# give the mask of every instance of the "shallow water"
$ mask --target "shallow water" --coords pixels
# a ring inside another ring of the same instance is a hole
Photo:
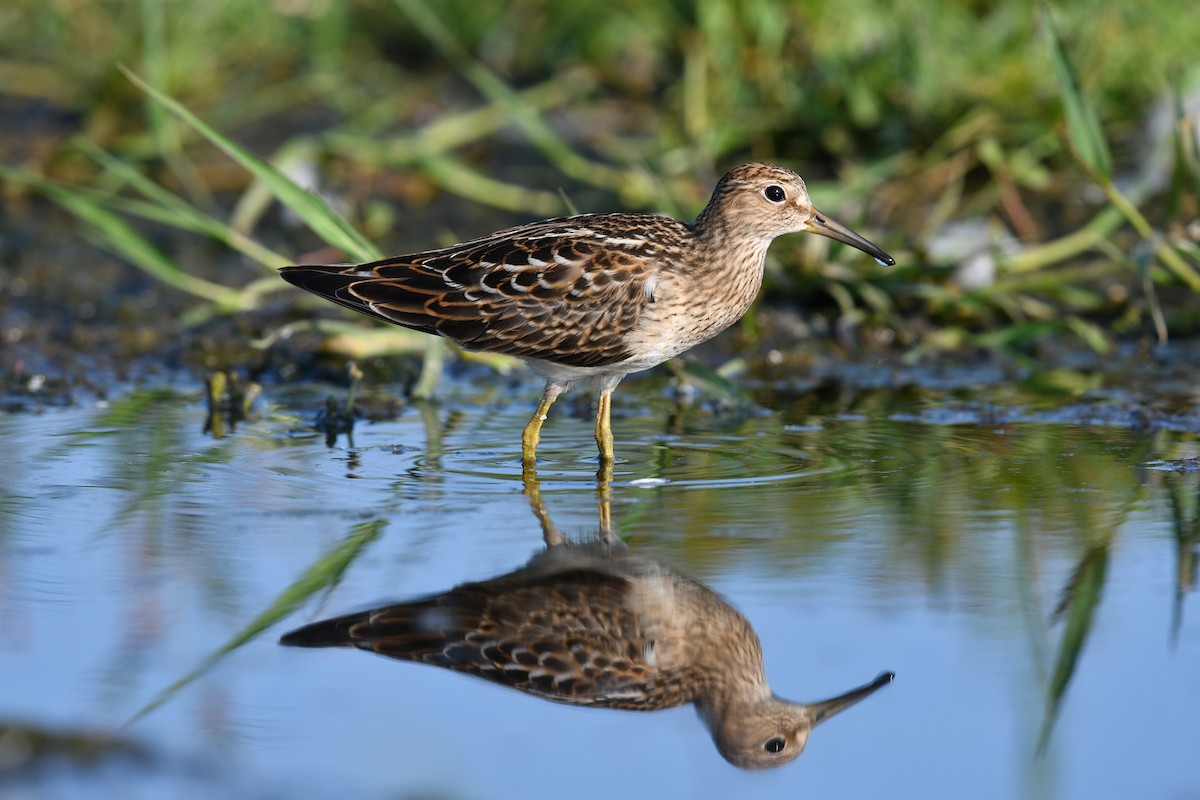
[[[979,392],[760,392],[757,412],[714,415],[702,406],[679,413],[648,381],[630,381],[617,395],[614,424],[619,459],[611,487],[612,522],[633,551],[687,573],[724,595],[757,629],[774,691],[795,701],[825,698],[894,669],[896,682],[816,730],[797,762],[759,774],[725,764],[690,707],[644,714],[560,706],[463,676],[352,651],[297,650],[277,645],[279,634],[315,619],[509,573],[542,548],[542,529],[522,485],[518,436],[537,394],[533,385],[489,405],[455,399],[409,410],[391,423],[363,424],[331,450],[302,424],[311,411],[280,404],[221,440],[205,436],[201,399],[169,392],[139,392],[99,407],[0,417],[0,723],[63,734],[114,734],[133,749],[80,764],[77,745],[30,745],[28,735],[0,734],[0,787],[23,797],[499,797],[564,790],[583,797],[650,796],[669,791],[700,797],[783,795],[866,797],[1200,797],[1193,752],[1200,737],[1200,625],[1195,596],[1200,472],[1187,470],[1200,448],[1189,424],[1130,427],[1117,413]],[[563,405],[545,427],[538,473],[543,510],[568,537],[594,537],[600,521],[590,420]],[[161,704],[119,729],[156,698]],[[162,693],[198,668],[194,681]]]

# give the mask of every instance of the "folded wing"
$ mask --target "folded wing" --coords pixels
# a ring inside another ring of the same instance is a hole
[[[295,285],[354,310],[410,328],[452,339],[465,347],[583,367],[606,366],[629,357],[623,338],[637,324],[644,300],[656,284],[664,255],[649,236],[640,236],[628,226],[630,215],[621,215],[619,223],[609,222],[614,215],[584,215],[551,220],[511,229],[445,249],[407,255],[356,266],[307,265],[282,268],[281,276]],[[659,217],[646,217],[655,228],[676,222]]]

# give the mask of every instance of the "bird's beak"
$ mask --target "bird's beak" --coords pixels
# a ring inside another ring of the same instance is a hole
[[[871,682],[836,697],[806,706],[813,726],[843,711],[869,696],[883,686],[891,683],[895,676],[893,672],[883,672]]]
[[[885,266],[895,266],[895,261],[890,255],[855,232],[818,212],[814,209],[808,228],[809,232],[821,235],[852,246],[872,256],[876,261]]]

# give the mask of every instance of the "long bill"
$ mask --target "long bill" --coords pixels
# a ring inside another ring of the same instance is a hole
[[[827,237],[854,247],[872,256],[878,262],[885,266],[894,266],[896,262],[890,255],[857,233],[824,215],[814,210],[808,228],[809,232]]]
[[[883,686],[892,682],[896,675],[891,671],[882,673],[869,683],[827,700],[807,705],[811,721],[813,726],[851,707],[872,694]]]

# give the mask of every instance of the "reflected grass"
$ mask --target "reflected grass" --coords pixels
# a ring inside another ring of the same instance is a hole
[[[104,460],[111,466],[111,473],[93,478],[96,485],[121,491],[122,499],[114,516],[99,528],[108,535],[131,530],[144,531],[156,539],[161,531],[175,529],[183,521],[177,516],[176,497],[180,486],[195,481],[210,465],[227,463],[235,457],[235,450],[228,442],[216,441],[196,451],[187,445],[194,439],[188,428],[190,413],[185,398],[175,391],[136,391],[112,402],[93,418],[85,429],[73,432],[45,451],[41,458],[47,462],[70,459],[72,449],[82,446],[103,446],[114,454]],[[148,544],[144,549],[153,552],[160,548]]]
[[[1079,665],[1081,655],[1091,630],[1106,580],[1109,560],[1109,543],[1103,543],[1085,554],[1071,578],[1055,616],[1066,615],[1066,620],[1052,674],[1050,678],[1042,726],[1038,739],[1038,753],[1043,752],[1047,746],[1067,688]]]
[[[1176,540],[1176,567],[1175,586],[1170,627],[1170,640],[1173,647],[1177,646],[1183,620],[1184,600],[1187,593],[1195,593],[1200,564],[1200,473],[1170,473],[1165,476],[1164,483],[1170,499]]]
[[[254,639],[283,618],[293,613],[312,595],[334,590],[347,570],[372,542],[379,538],[387,524],[384,520],[370,520],[356,524],[336,545],[323,555],[277,595],[274,601],[189,673],[166,688],[136,713],[124,726],[129,727],[167,702],[192,683],[204,675],[228,655]]]

